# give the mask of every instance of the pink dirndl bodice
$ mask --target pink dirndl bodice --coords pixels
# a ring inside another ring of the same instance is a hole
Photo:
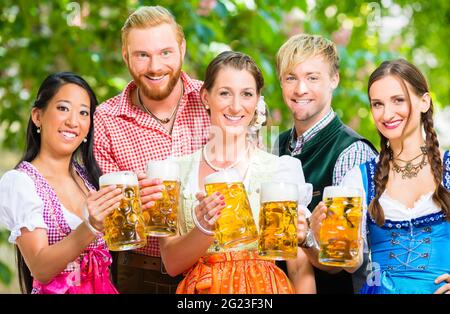
[[[112,258],[102,237],[99,235],[83,252],[76,260],[69,264],[63,272],[53,278],[49,283],[43,284],[34,279],[32,294],[117,294],[118,292],[110,280],[110,276],[109,267],[112,262]],[[34,181],[37,193],[42,200],[44,205],[44,210],[43,212],[44,220],[48,228],[47,232],[49,245],[52,245],[62,240],[71,233],[71,229],[65,220],[60,203],[55,192],[45,179],[31,163],[23,162],[17,168],[17,170],[24,172]],[[84,168],[73,162],[73,167],[82,179],[89,190],[95,190],[94,186],[88,181]]]

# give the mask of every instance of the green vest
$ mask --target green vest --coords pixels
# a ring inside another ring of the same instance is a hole
[[[312,211],[322,199],[322,193],[325,186],[332,185],[333,171],[338,158],[341,153],[352,144],[357,141],[362,141],[366,143],[376,152],[375,148],[369,141],[362,137],[349,127],[343,124],[337,115],[334,119],[324,128],[317,133],[311,140],[305,143],[300,154],[293,156],[294,157],[300,159],[305,177],[306,182],[313,184],[313,199],[309,207]],[[279,147],[279,155],[291,155],[288,147],[292,129],[281,134],[278,139]]]
[[[352,144],[357,141],[362,141],[366,143],[376,152],[376,150],[373,145],[350,128],[342,123],[337,114],[332,121],[315,135],[311,140],[305,143],[300,154],[293,156],[301,160],[303,170],[306,182],[313,184],[313,198],[311,203],[308,207],[312,211],[322,199],[322,193],[325,186],[332,185],[333,171],[338,158],[341,153]],[[353,287],[351,275],[345,271],[342,271],[333,275],[315,268],[315,274],[317,293],[322,294],[353,293]],[[291,155],[288,147],[292,129],[281,134],[278,139],[278,143],[279,155]],[[286,265],[283,263],[276,262],[283,270],[287,271]]]

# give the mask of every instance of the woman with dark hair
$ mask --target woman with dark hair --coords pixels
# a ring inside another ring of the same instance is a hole
[[[381,139],[381,151],[379,157],[368,162],[350,171],[344,179],[341,185],[357,187],[364,189],[367,208],[367,241],[372,271],[361,291],[363,293],[450,293],[450,156],[449,151],[441,154],[437,137],[433,125],[433,104],[426,80],[418,68],[402,59],[384,62],[371,74],[368,84],[368,92],[372,115]],[[311,218],[311,227],[317,231],[324,216],[327,208],[320,203]]]
[[[27,129],[27,145],[25,154],[14,170],[9,171],[0,179],[0,219],[11,232],[9,241],[17,245],[17,252],[21,292],[42,294],[53,293],[118,293],[110,281],[109,268],[111,257],[102,238],[103,222],[105,218],[119,203],[121,196],[120,189],[112,186],[98,190],[98,180],[101,173],[93,155],[93,116],[97,103],[96,96],[85,80],[69,71],[49,75],[42,83],[33,106]]]
[[[239,173],[248,196],[253,219],[258,222],[260,207],[260,195],[261,183],[277,179],[283,182],[299,184],[305,183],[300,161],[289,156],[279,157],[266,152],[258,147],[258,132],[265,120],[266,109],[260,93],[264,83],[262,74],[254,61],[249,56],[239,52],[226,51],[220,54],[208,65],[201,93],[202,102],[210,113],[212,126],[208,143],[197,152],[180,158],[183,207],[179,218],[180,224],[178,236],[160,238],[161,256],[169,274],[173,276],[183,273],[185,277],[178,286],[177,293],[239,294],[244,293],[316,293],[313,270],[305,254],[299,249],[297,258],[288,261],[289,278],[274,262],[259,256],[257,250],[258,240],[232,248],[221,247],[213,235],[212,230],[226,204],[224,195],[217,193],[207,196],[204,192],[205,177],[212,175],[218,176],[221,170],[233,168]],[[305,213],[299,209],[298,233],[301,233],[306,222]]]

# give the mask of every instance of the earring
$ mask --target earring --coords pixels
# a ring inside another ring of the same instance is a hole
[[[39,127],[37,127],[37,131],[36,131],[39,135],[41,132],[41,128]]]
[[[83,141],[85,143],[88,141],[87,138],[84,138]]]

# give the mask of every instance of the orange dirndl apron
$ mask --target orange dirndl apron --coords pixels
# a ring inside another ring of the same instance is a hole
[[[176,293],[179,294],[291,294],[295,292],[291,282],[283,271],[275,265],[274,261],[263,259],[259,256],[256,251],[237,251],[233,252],[217,253],[204,256],[192,267],[188,270],[183,280],[179,283]]]

